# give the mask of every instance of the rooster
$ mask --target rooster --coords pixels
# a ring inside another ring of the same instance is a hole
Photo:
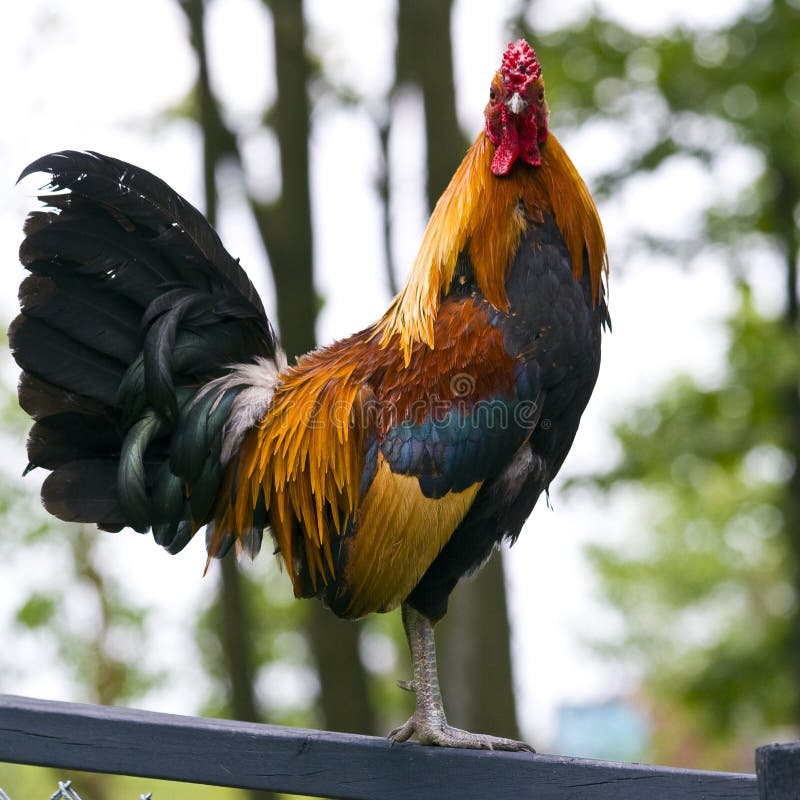
[[[45,508],[60,519],[95,524],[103,530],[152,530],[155,541],[174,554],[204,527],[209,560],[233,550],[255,556],[267,529],[298,597],[319,597],[340,617],[356,618],[401,607],[414,676],[402,686],[416,693],[415,713],[389,739],[457,747],[531,750],[523,742],[464,731],[448,725],[440,699],[433,628],[446,612],[449,595],[461,578],[477,571],[503,539],[513,543],[541,493],[546,491],[568,453],[599,372],[601,330],[608,321],[605,293],[608,266],[602,225],[588,189],[550,129],[541,68],[531,47],[522,39],[508,46],[490,88],[484,126],[434,210],[406,284],[379,321],[358,334],[307,354],[289,367],[255,289],[201,214],[163,182],[139,167],[92,152],[56,152],[31,163],[21,174],[50,173],[45,209],[29,214],[19,258],[30,273],[19,289],[21,312],[8,331],[13,354],[21,369],[19,404],[35,420],[27,442],[29,466],[50,470],[41,490]]]

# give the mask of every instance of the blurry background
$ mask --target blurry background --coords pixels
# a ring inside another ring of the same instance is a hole
[[[548,88],[552,125],[598,199],[610,245],[612,335],[606,337],[600,381],[567,464],[551,491],[552,510],[540,502],[518,544],[458,591],[438,634],[448,716],[454,724],[530,740],[540,752],[751,771],[753,746],[770,738],[797,737],[800,720],[800,339],[797,278],[800,208],[800,0],[598,1],[357,0],[142,0],[138,3],[27,1],[0,10],[0,186],[1,313],[5,325],[14,315],[21,224],[44,178],[12,184],[25,164],[51,149],[94,149],[137,163],[162,177],[210,217],[258,287],[291,355],[362,328],[381,314],[413,260],[430,209],[481,126],[489,83],[507,41],[525,34],[538,51]],[[176,558],[131,532],[114,535],[57,523],[40,510],[36,472],[23,481],[25,423],[13,396],[17,369],[8,353],[2,363],[0,517],[0,692],[384,734],[409,714],[411,698],[393,685],[409,674],[398,614],[343,624],[315,603],[298,603],[269,556],[237,565],[229,558],[201,578],[205,558],[200,537]],[[0,764],[0,784],[14,799],[48,797],[59,775]],[[74,779],[85,800],[131,796],[155,784],[84,776]],[[162,796],[181,797],[181,787],[169,786]]]

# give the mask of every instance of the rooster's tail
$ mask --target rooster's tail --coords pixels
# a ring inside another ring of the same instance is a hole
[[[28,441],[29,469],[39,466],[52,471],[42,486],[43,505],[60,519],[94,523],[107,530],[152,528],[156,540],[172,553],[182,549],[196,530],[210,520],[225,466],[246,431],[266,412],[285,360],[255,289],[236,260],[230,256],[204,217],[166,184],[141,168],[95,153],[67,151],[44,156],[27,167],[21,177],[42,171],[50,173],[49,193],[41,198],[49,207],[30,214],[19,258],[30,273],[19,289],[21,312],[8,331],[13,354],[22,371],[19,387],[20,405],[35,420]]]

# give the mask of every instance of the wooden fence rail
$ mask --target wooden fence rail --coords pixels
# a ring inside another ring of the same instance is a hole
[[[0,695],[0,761],[243,788],[259,789],[349,800],[402,800],[491,798],[499,800],[680,800],[798,800],[799,794],[784,794],[779,781],[771,795],[752,775],[696,771],[540,755],[443,749],[410,743],[391,746],[385,739],[221,720],[178,716],[137,710],[48,701]],[[765,770],[775,757],[771,747],[758,751]],[[780,762],[791,778],[792,755]]]

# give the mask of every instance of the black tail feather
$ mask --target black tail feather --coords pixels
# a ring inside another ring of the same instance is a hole
[[[279,346],[253,285],[200,213],[162,181],[139,167],[91,152],[62,151],[36,160],[23,171],[21,178],[39,171],[51,173],[48,189],[62,193],[42,196],[49,209],[32,212],[25,223],[20,259],[30,273],[20,287],[21,313],[8,330],[12,353],[23,371],[19,386],[20,404],[35,421],[27,443],[30,464],[52,470],[41,489],[45,507],[60,519],[95,523],[107,531],[129,526],[141,531],[152,527],[156,540],[171,552],[178,552],[211,516],[223,471],[220,455],[224,427],[239,389],[206,393],[195,403],[197,392],[210,381],[227,375],[233,364],[275,359]]]
[[[20,250],[20,261],[32,271],[57,277],[62,273],[58,265],[40,258],[41,253],[58,253],[60,263],[70,263],[70,274],[92,277],[108,292],[123,294],[141,307],[145,307],[167,287],[175,284],[181,277],[180,272],[154,252],[147,241],[139,241],[133,236],[124,236],[117,222],[106,220],[101,224],[94,220],[85,222],[73,214],[63,220],[59,219],[29,235]]]
[[[87,459],[73,461],[52,472],[45,480],[42,487],[42,500],[45,507],[50,513],[62,520],[85,523],[94,523],[103,530],[118,531],[128,524],[116,495],[116,461],[112,459],[94,460]]]
[[[74,196],[89,198],[96,203],[114,210],[114,216],[126,218],[138,228],[143,228],[163,237],[158,247],[166,254],[176,254],[180,262],[196,261],[214,264],[213,284],[227,284],[265,317],[264,310],[257,292],[237,261],[225,250],[218,236],[202,214],[163,181],[140,167],[94,152],[63,151],[44,156],[27,166],[21,174],[19,180],[38,171],[51,173],[49,188],[58,191],[68,188]]]
[[[21,368],[62,389],[91,397],[106,405],[113,405],[117,389],[125,370],[124,364],[84,345],[50,326],[44,321],[21,314],[11,324],[8,334],[13,356]]]
[[[136,346],[141,310],[124,297],[81,285],[80,281],[64,277],[58,280],[32,273],[20,285],[19,299],[21,308],[25,316],[45,321],[49,327],[61,332],[78,342],[126,364],[135,358],[138,351]]]
[[[23,371],[18,386],[18,399],[23,410],[36,421],[55,415],[66,413],[74,413],[93,418],[104,416],[108,413],[108,409],[98,400],[63,389],[41,379],[32,373]]]
[[[49,415],[34,424],[29,434],[27,446],[30,462],[46,469],[52,470],[72,461],[84,458],[88,455],[100,458],[113,458],[118,448],[119,431],[108,415],[96,416],[70,412]]]

